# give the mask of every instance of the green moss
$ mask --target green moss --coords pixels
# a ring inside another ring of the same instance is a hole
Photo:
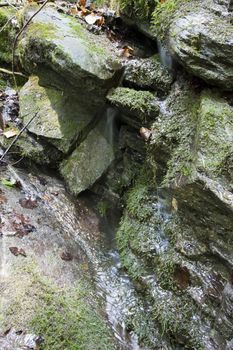
[[[12,28],[10,22],[7,26],[6,23],[7,23],[9,19],[13,17],[15,13],[15,10],[11,8],[1,8],[0,11],[0,27],[1,29],[4,25],[5,26],[3,30],[1,30],[0,35],[0,61],[7,62],[5,63],[10,63],[12,60],[12,47],[14,39],[16,35],[16,31]]]
[[[72,33],[76,35],[76,36],[84,41],[87,48],[91,53],[95,54],[95,53],[104,57],[107,53],[109,56],[109,54],[105,48],[101,46],[96,44],[92,39],[88,37],[88,32],[86,32],[82,25],[75,19],[71,18],[70,28],[71,28]]]
[[[38,22],[37,23],[33,22],[35,23],[31,23],[29,27],[27,32],[30,37],[38,36],[38,34],[39,32],[40,38],[51,39],[49,38],[54,39],[54,37],[57,37],[57,32],[56,27],[51,24],[42,23]]]
[[[10,305],[6,305],[4,321],[5,326],[16,327],[16,329],[27,329],[35,334],[42,336],[44,340],[41,346],[41,350],[107,350],[116,348],[112,336],[111,332],[107,325],[105,320],[100,316],[98,304],[93,302],[94,298],[90,291],[91,287],[87,282],[79,281],[78,285],[71,287],[59,287],[49,278],[44,276],[38,266],[34,261],[30,260],[27,265],[21,266],[20,263],[15,267],[15,274],[16,278],[12,276],[11,284],[14,289],[14,296],[11,301]]]
[[[181,7],[183,12],[183,5],[184,5],[191,0],[168,0],[164,1],[156,0],[156,6],[152,16],[152,22],[151,20],[152,29],[158,37],[162,40],[164,39],[169,29],[171,23],[177,12]]]
[[[108,202],[104,201],[100,201],[97,205],[97,209],[99,213],[102,217],[105,217],[110,206],[110,204]]]
[[[141,19],[148,19],[150,15],[151,11],[154,6],[154,1],[146,0],[120,0],[120,9],[124,12],[130,17],[135,17]]]
[[[123,109],[127,113],[131,114],[135,116],[135,118],[139,117],[142,123],[147,122],[150,117],[157,115],[159,111],[159,107],[157,103],[156,98],[151,92],[147,91],[137,91],[133,89],[121,87],[116,88],[110,91],[107,97],[109,101],[118,107]]]

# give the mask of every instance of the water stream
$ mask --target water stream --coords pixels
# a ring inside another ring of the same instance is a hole
[[[94,209],[96,205],[94,198],[89,198],[89,194],[81,196],[80,199],[75,200],[68,195],[61,181],[53,177],[46,175],[42,175],[46,180],[46,185],[40,183],[40,176],[28,174],[26,171],[9,166],[7,171],[2,169],[1,176],[11,176],[20,182],[22,186],[22,190],[14,190],[22,193],[29,198],[36,198],[47,217],[43,219],[51,222],[52,227],[55,221],[62,232],[66,232],[67,237],[77,243],[87,260],[91,275],[95,283],[97,295],[104,302],[106,315],[115,335],[119,345],[119,350],[141,350],[138,344],[137,335],[127,332],[125,324],[125,318],[128,314],[132,306],[137,304],[137,296],[132,283],[121,267],[119,255],[115,247],[115,242],[114,237],[116,228],[117,218],[113,218],[109,220],[99,218]],[[1,281],[7,273],[7,249],[4,243],[6,239],[3,235],[1,249]],[[16,341],[11,333],[8,339]],[[82,265],[76,267],[82,270]],[[44,198],[51,198],[45,202]]]

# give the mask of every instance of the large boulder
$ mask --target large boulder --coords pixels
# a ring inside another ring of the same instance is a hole
[[[172,19],[169,28],[167,40],[170,51],[176,58],[188,71],[204,80],[212,85],[219,86],[225,90],[233,90],[233,67],[232,63],[233,43],[233,27],[230,22],[230,18],[225,13],[226,9],[223,5],[221,13],[221,7],[215,8],[214,3],[204,2],[198,2],[193,1],[187,2],[186,6],[180,6]]]
[[[36,116],[27,128],[28,131],[36,136],[46,140],[64,153],[67,153],[70,149],[78,140],[85,136],[85,132],[89,131],[88,126],[95,117],[96,111],[90,105],[86,106],[74,92],[69,90],[62,91],[52,87],[46,87],[40,86],[38,77],[32,76],[26,84],[24,85],[19,94],[21,115],[25,125],[35,114]]]
[[[165,168],[164,184],[174,187],[178,186],[183,183],[191,183],[201,175],[218,182],[228,191],[232,191],[232,178],[233,174],[232,170],[233,142],[233,109],[231,101],[218,92],[205,89],[200,93],[198,86],[194,89],[194,82],[190,82],[180,79],[175,84],[171,93],[162,108],[159,117],[154,123],[151,143],[156,162],[160,164],[163,169],[163,176]]]
[[[88,135],[86,139],[75,149],[68,159],[64,160],[60,165],[60,171],[67,184],[72,193],[76,195],[92,186],[101,176],[107,169],[113,160],[114,158],[114,154],[113,145],[110,138],[108,138],[108,130],[106,130],[106,123],[104,118],[98,124]]]
[[[104,95],[106,90],[115,84],[119,77],[120,65],[112,53],[113,47],[109,40],[103,35],[98,36],[91,33],[75,18],[58,12],[54,7],[48,6],[35,16],[26,29],[19,43],[19,53],[21,62],[24,68],[30,73],[35,72],[37,73],[46,68],[56,73],[64,80],[79,89],[79,92],[88,93],[92,93],[97,96]],[[26,7],[24,14],[24,23],[37,9],[35,5]]]

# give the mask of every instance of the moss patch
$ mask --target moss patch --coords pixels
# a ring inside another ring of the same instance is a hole
[[[15,279],[12,275],[11,283],[13,288],[15,288],[10,304],[6,305],[4,312],[3,323],[7,326],[14,327],[17,329],[27,329],[35,334],[42,336],[44,340],[41,349],[46,350],[62,350],[66,349],[73,350],[107,350],[116,348],[112,336],[111,332],[107,325],[105,320],[100,316],[98,304],[93,302],[94,298],[91,294],[91,287],[87,282],[81,281],[75,287],[59,287],[50,279],[42,274],[38,266],[32,260],[26,265],[22,266],[18,265],[15,270]]]
[[[0,37],[0,61],[4,62],[9,63],[12,61],[12,47],[14,39],[16,35],[16,31],[12,28],[10,22],[7,26],[6,24],[9,20],[9,19],[13,17],[15,13],[15,10],[11,8],[0,8],[0,28],[3,28],[3,26],[5,26],[4,28],[5,29],[1,30]]]

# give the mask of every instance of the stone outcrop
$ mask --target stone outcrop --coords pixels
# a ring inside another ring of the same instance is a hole
[[[101,35],[97,36],[91,33],[76,19],[58,12],[55,8],[49,6],[40,12],[32,21],[25,32],[19,43],[19,54],[21,63],[27,72],[39,74],[46,68],[53,72],[58,74],[60,78],[68,82],[85,94],[92,93],[101,103],[97,96],[103,96],[109,88],[118,82],[121,67],[111,51],[112,50],[110,41],[105,37]],[[24,22],[36,11],[37,7],[33,6],[28,6],[24,13]]]
[[[215,86],[218,86],[225,90],[233,90],[233,71],[232,67],[233,39],[233,27],[228,14],[224,6],[215,8],[214,3],[209,1],[203,1],[199,2],[189,1],[183,6],[179,6],[169,26],[167,37],[168,46],[171,52],[177,60],[180,63],[190,72],[196,76]]]

